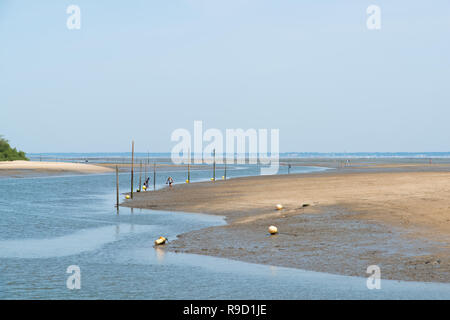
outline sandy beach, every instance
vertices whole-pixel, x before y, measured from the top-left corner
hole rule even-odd
[[[97,165],[79,163],[59,162],[43,162],[21,161],[6,161],[4,162],[0,162],[0,176],[6,176],[19,177],[36,174],[49,174],[72,173],[81,173],[85,174],[94,173],[101,173],[112,172],[113,169]]]
[[[165,246],[165,250],[211,255],[252,262],[340,274],[366,277],[366,267],[375,264],[380,266],[383,278],[388,279],[444,282],[450,282],[450,166],[446,164],[433,165],[392,163],[392,164],[359,165],[311,174],[299,174],[238,178],[225,181],[206,182],[176,185],[171,191],[167,188],[155,192],[137,193],[134,199],[123,204],[129,207],[204,213],[226,216],[227,225],[184,234]],[[279,235],[270,236],[266,228],[271,225],[278,226]],[[284,210],[275,210],[275,204],[283,204]]]

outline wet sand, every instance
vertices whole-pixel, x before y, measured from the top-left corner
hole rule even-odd
[[[335,163],[336,169],[320,173],[238,178],[225,181],[207,182],[177,185],[171,191],[167,188],[155,192],[137,193],[134,199],[123,204],[131,207],[215,214],[225,216],[228,224],[183,234],[176,240],[165,246],[165,250],[211,255],[252,262],[340,274],[366,277],[366,267],[375,264],[380,266],[382,275],[385,279],[450,282],[450,164],[431,165],[417,164],[356,164],[346,167],[340,167],[341,163]],[[279,235],[271,236],[267,232],[268,225],[277,225]],[[274,208],[277,203],[283,204],[284,209],[279,211]]]
[[[77,163],[61,162],[43,162],[21,161],[5,161],[0,163],[0,177],[22,177],[31,175],[48,174],[75,173],[82,173],[86,174],[93,173],[101,173],[112,172],[113,169],[97,165]]]

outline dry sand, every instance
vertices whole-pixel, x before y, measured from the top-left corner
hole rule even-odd
[[[60,162],[43,162],[21,161],[6,161],[4,162],[0,162],[0,176],[10,176],[19,177],[31,174],[40,174],[77,173],[99,173],[112,172],[113,169],[91,164]]]
[[[375,263],[381,267],[382,278],[404,280],[450,282],[450,167],[445,165],[433,166],[401,166],[389,165],[389,169],[378,166],[369,169],[349,168],[322,173],[239,178],[225,181],[195,183],[187,185],[176,185],[171,191],[167,188],[154,192],[135,194],[135,199],[122,204],[132,207],[216,214],[225,216],[228,224],[220,227],[214,227],[184,234],[165,247],[170,250],[211,255],[253,262],[341,274],[362,276],[366,278],[366,267]],[[280,231],[278,235],[270,236],[267,231],[268,225],[276,225]],[[274,210],[277,203],[283,204],[284,209],[280,211]]]

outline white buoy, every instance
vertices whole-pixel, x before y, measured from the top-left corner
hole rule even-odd
[[[276,227],[272,225],[273,226],[269,226],[268,230],[271,235],[273,235],[277,233],[278,233],[278,231],[277,227]]]
[[[283,208],[284,207],[280,204],[277,204],[276,207],[277,210],[282,210]]]

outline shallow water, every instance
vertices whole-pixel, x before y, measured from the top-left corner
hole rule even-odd
[[[167,252],[162,248],[153,248],[153,241],[161,235],[173,240],[177,234],[226,223],[222,217],[204,215],[121,208],[118,215],[114,207],[115,188],[115,174],[39,177],[19,179],[0,178],[0,299],[236,299],[326,299],[433,298],[450,298],[450,285],[392,281],[382,280],[382,290],[367,290],[365,278],[347,277],[271,266],[246,263],[213,257]],[[66,271],[69,265],[78,265],[81,271],[81,290],[69,290],[65,285],[69,275]],[[185,171],[158,171],[158,187],[164,186],[164,179],[170,174],[178,181],[184,181]],[[233,170],[229,168],[228,177],[257,174],[258,168],[241,166]],[[194,170],[191,180],[208,180],[211,174],[210,170]],[[129,174],[122,173],[120,177],[122,191],[129,191]],[[295,170],[309,171],[303,167]]]

